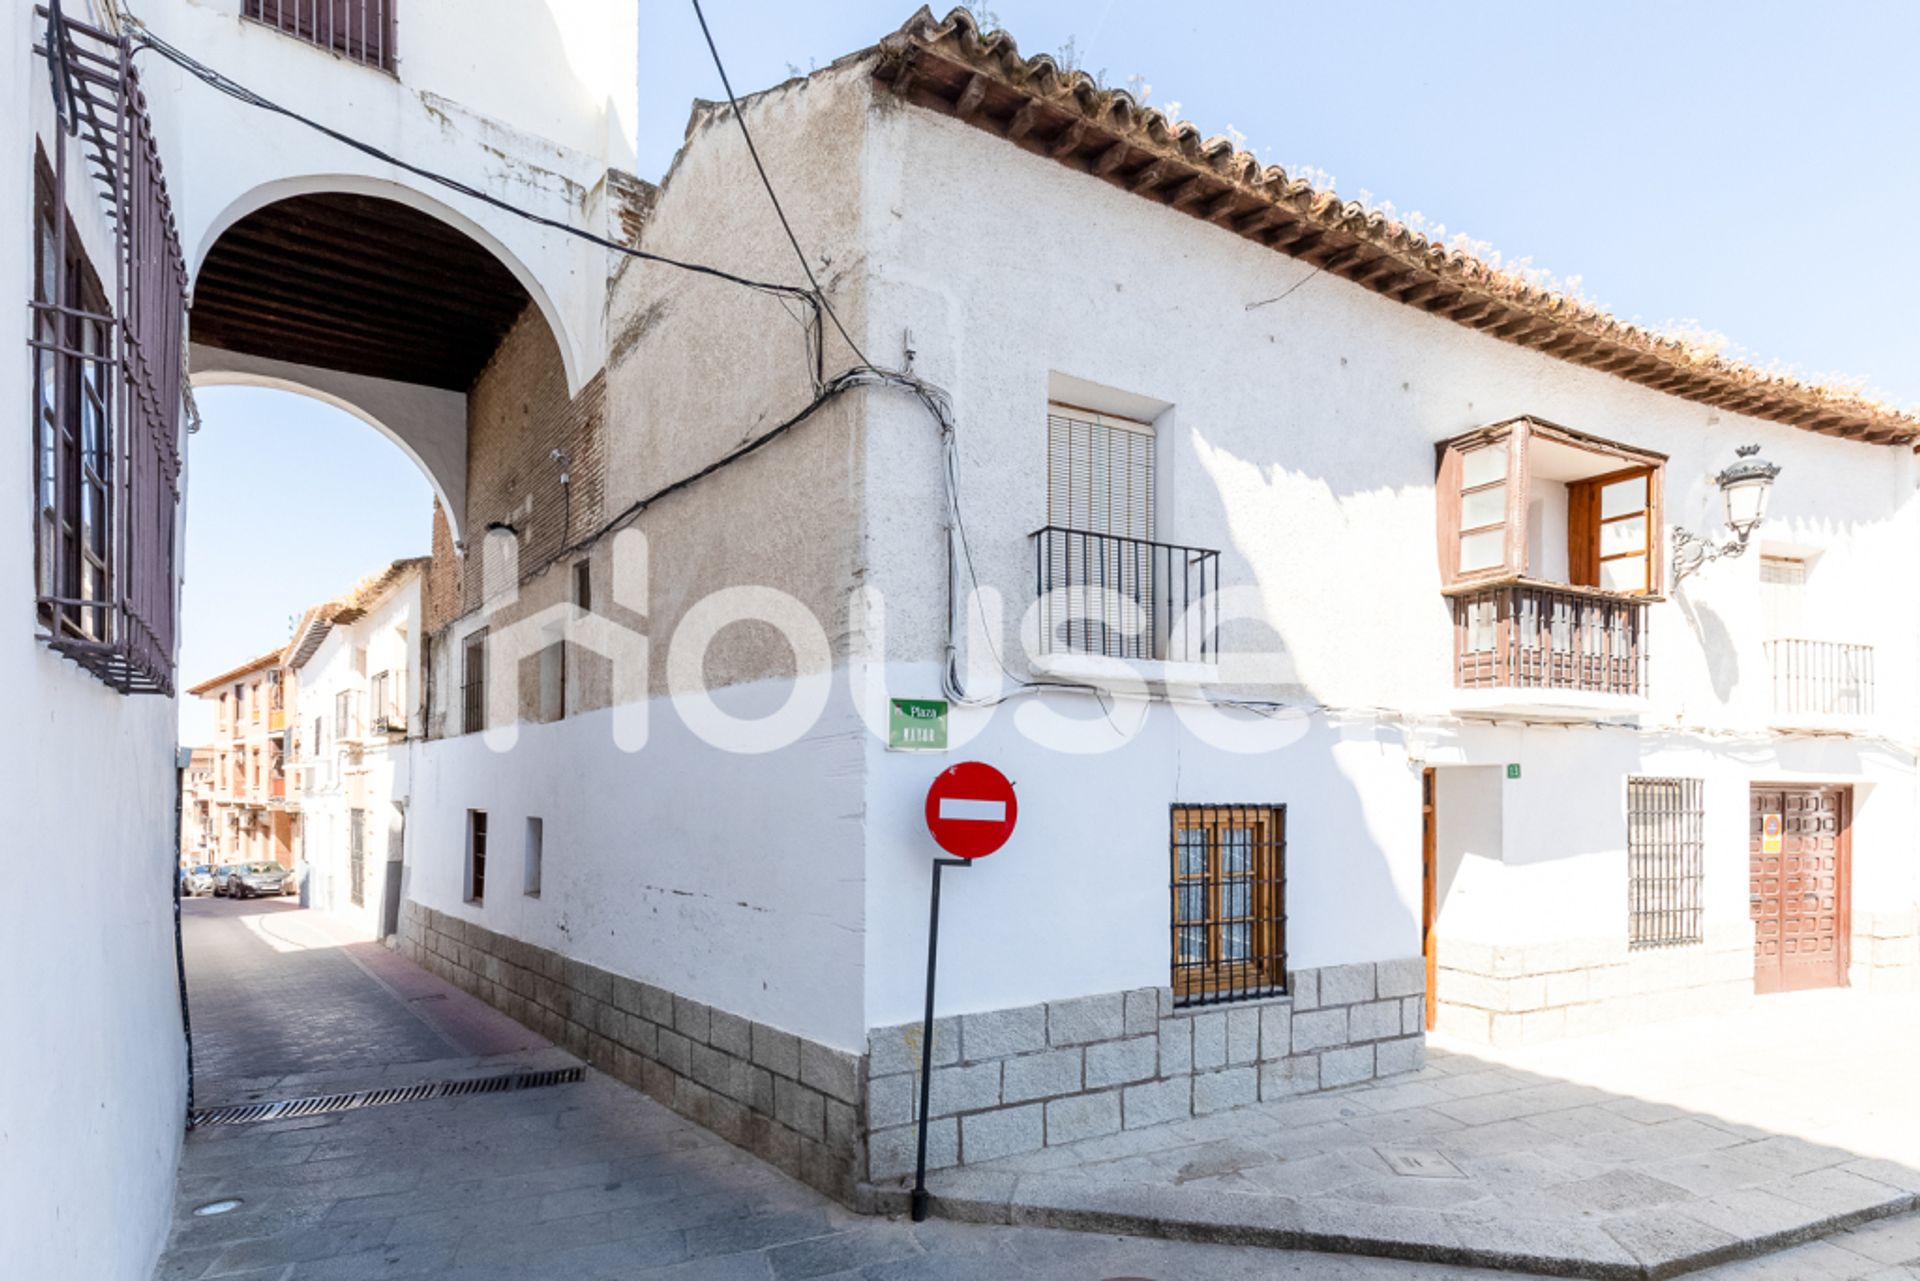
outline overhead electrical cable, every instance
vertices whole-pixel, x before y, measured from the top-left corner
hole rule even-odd
[[[692,0],[692,6],[729,103],[730,108],[760,179],[783,229],[817,298],[836,329],[863,367],[874,367],[843,325],[821,287],[805,252],[801,246],[763,164],[731,84],[699,0]]]
[[[757,280],[710,265],[683,260],[637,248],[515,204],[462,181],[411,162],[267,98],[197,60],[135,22],[136,41],[214,89],[249,106],[285,117],[356,151],[513,216],[590,243],[617,254],[723,280],[769,294],[804,299],[817,310],[821,301],[815,292],[801,286]]]

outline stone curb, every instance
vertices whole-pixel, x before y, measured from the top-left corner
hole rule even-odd
[[[1770,1254],[1873,1221],[1920,1210],[1920,1194],[1899,1192],[1883,1201],[1832,1214],[1815,1214],[1801,1225],[1737,1239],[1677,1212],[1659,1216],[1662,1243],[1631,1251],[1599,1226],[1506,1220],[1474,1225],[1506,1239],[1501,1246],[1476,1245],[1462,1237],[1462,1216],[1413,1209],[1328,1203],[1215,1191],[1199,1192],[1145,1185],[1095,1187],[1081,1179],[950,1169],[929,1180],[933,1215],[956,1222],[1051,1228],[1196,1242],[1344,1254],[1604,1281],[1661,1281],[1717,1265]],[[881,1214],[906,1214],[910,1197],[904,1187],[862,1185],[862,1198]],[[1687,1236],[1718,1239],[1708,1244],[1686,1243]],[[1569,1239],[1578,1239],[1585,1248],[1567,1249]]]

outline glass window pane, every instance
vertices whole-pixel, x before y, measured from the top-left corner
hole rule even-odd
[[[1643,475],[1602,486],[1601,492],[1601,515],[1603,519],[1645,510],[1647,506],[1648,477]]]
[[[1224,876],[1244,876],[1251,875],[1253,838],[1252,830],[1244,828],[1225,828],[1220,833]]]
[[[1501,484],[1462,495],[1461,529],[1472,529],[1503,523],[1506,512],[1506,485]]]
[[[1495,568],[1503,565],[1505,558],[1505,531],[1503,526],[1480,532],[1462,536],[1460,543],[1459,571],[1466,572]]]
[[[1601,587],[1613,591],[1642,591],[1647,589],[1646,574],[1647,560],[1642,556],[1634,556],[1616,560],[1602,562],[1600,568]]]
[[[1646,517],[1642,515],[1625,519],[1606,522],[1600,525],[1600,556],[1609,557],[1646,551]]]
[[[1222,933],[1222,955],[1224,960],[1231,962],[1243,962],[1251,958],[1250,933],[1250,926],[1246,924],[1224,926]]]
[[[1221,888],[1222,915],[1225,920],[1245,919],[1251,916],[1251,880],[1237,877],[1223,881]]]
[[[1470,488],[1505,479],[1508,468],[1508,444],[1504,441],[1471,450],[1462,455],[1462,489]]]
[[[1207,870],[1206,864],[1207,848],[1206,832],[1202,829],[1185,829],[1176,833],[1179,853],[1179,875],[1183,877],[1204,877]]]
[[[1190,882],[1180,885],[1178,897],[1179,918],[1182,922],[1191,921],[1204,921],[1206,913],[1204,884],[1196,882]]]
[[[1206,961],[1205,934],[1204,929],[1192,927],[1183,927],[1178,931],[1179,939],[1179,957],[1182,964],[1200,964]]]

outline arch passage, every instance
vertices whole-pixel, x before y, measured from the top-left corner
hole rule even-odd
[[[245,355],[464,393],[530,300],[525,288],[490,251],[450,225],[404,204],[363,194],[332,192],[294,196],[257,209],[226,230],[208,253],[195,282],[191,317],[193,342]]]

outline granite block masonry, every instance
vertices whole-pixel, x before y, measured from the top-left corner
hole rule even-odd
[[[1424,962],[1418,957],[1291,973],[1287,995],[1214,1005],[1178,1005],[1170,988],[1145,988],[942,1018],[935,1023],[929,1110],[929,1168],[965,1165],[1415,1070],[1424,1062]],[[871,1206],[871,1188],[911,1173],[919,1108],[920,1024],[871,1030],[865,1056],[848,1053],[670,991],[579,962],[486,929],[471,921],[408,901],[398,943],[403,954],[606,1072],[815,1188],[859,1210]]]
[[[1177,1006],[1170,987],[1101,994],[946,1019],[936,1026],[930,1107],[929,1168],[979,1163],[1085,1139],[1197,1117],[1267,1100],[1414,1071],[1424,1063],[1424,960],[1413,957],[1291,973],[1287,995],[1208,1006]],[[913,1167],[921,1027],[916,1023],[871,1031],[868,1045],[869,1177],[876,1185],[908,1177]]]
[[[827,1195],[861,1209],[867,1154],[866,1056],[847,1053],[643,982],[598,969],[410,901],[404,904],[398,946],[403,955],[488,1003],[586,1061]]]

